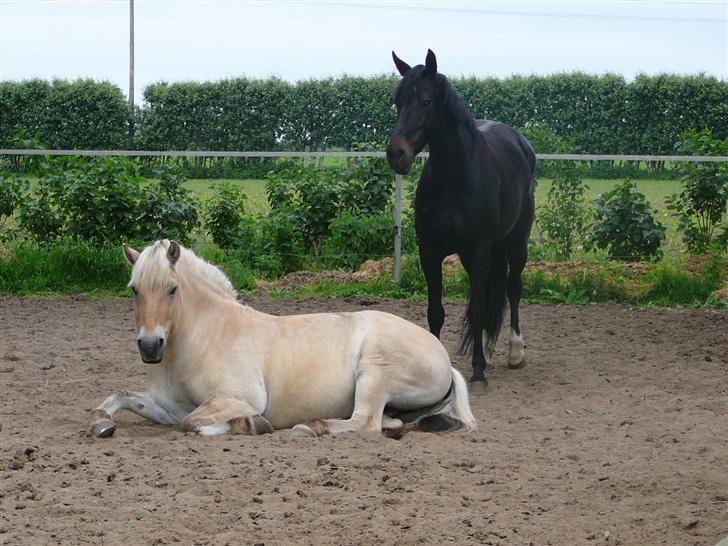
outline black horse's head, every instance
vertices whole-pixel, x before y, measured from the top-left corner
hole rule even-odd
[[[414,158],[422,149],[428,141],[437,106],[441,99],[441,92],[437,76],[437,61],[434,53],[428,49],[425,64],[411,67],[392,52],[394,62],[399,72],[403,77],[395,93],[394,101],[398,111],[398,118],[387,149],[387,159],[393,170],[399,174],[408,174]]]

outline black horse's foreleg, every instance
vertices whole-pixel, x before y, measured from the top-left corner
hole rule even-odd
[[[445,256],[436,255],[429,251],[425,250],[426,245],[420,244],[420,259],[428,290],[428,305],[427,316],[430,332],[439,338],[442,326],[444,322],[445,312],[442,303],[442,262]]]

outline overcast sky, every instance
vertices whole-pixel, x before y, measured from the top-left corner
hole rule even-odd
[[[602,2],[507,1],[436,2],[430,1],[264,1],[136,0],[136,97],[140,97],[144,85],[156,81],[206,80],[237,76],[266,77],[274,75],[290,81],[345,74],[368,75],[393,72],[390,50],[412,64],[422,63],[428,46],[436,52],[440,71],[448,75],[505,76],[513,74],[542,74],[578,70],[593,73],[616,72],[630,79],[639,72],[706,73],[728,80],[728,0],[674,1],[631,0]],[[0,0],[0,80],[88,77],[112,81],[128,91],[128,0]]]

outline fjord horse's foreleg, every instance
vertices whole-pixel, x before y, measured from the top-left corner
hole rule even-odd
[[[419,249],[421,264],[426,281],[428,290],[428,305],[427,316],[429,329],[432,334],[439,338],[442,326],[444,322],[445,312],[442,303],[442,263],[444,259],[444,255],[438,254],[427,248],[426,244],[420,242]]]
[[[128,410],[154,422],[161,424],[178,424],[182,417],[171,413],[163,407],[147,393],[139,393],[122,390],[114,392],[99,406],[92,412],[89,431],[97,437],[107,437],[112,435],[116,428],[113,418],[116,413],[122,410]]]
[[[389,398],[386,382],[377,372],[362,372],[357,378],[355,388],[355,396],[354,409],[350,419],[318,419],[293,426],[294,433],[303,436],[320,436],[326,434],[334,434],[348,432],[381,432],[383,423],[383,413]],[[394,419],[387,419],[388,428],[392,428],[396,424]]]
[[[273,428],[267,420],[261,415],[265,404],[263,400],[251,403],[227,390],[217,390],[192,412],[183,419],[182,424],[183,430],[197,433],[206,436],[225,434],[237,434],[258,435],[272,432]]]

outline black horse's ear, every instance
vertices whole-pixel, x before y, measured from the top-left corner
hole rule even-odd
[[[129,265],[133,266],[139,258],[140,252],[125,244],[123,244],[123,253]]]
[[[425,66],[427,72],[433,74],[433,75],[437,73],[437,62],[435,54],[432,50],[428,49],[428,52],[426,57]]]
[[[167,257],[171,265],[175,264],[179,258],[181,253],[180,246],[176,241],[172,240],[171,239],[168,249],[167,253]]]
[[[397,57],[394,51],[392,51],[392,57],[397,68],[401,76],[405,76],[411,69],[411,66]]]

